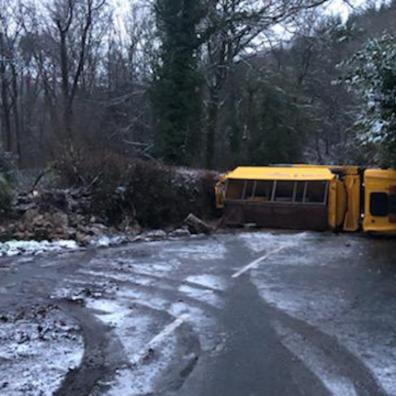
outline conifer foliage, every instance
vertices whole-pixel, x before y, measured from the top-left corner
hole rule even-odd
[[[364,101],[360,117],[357,124],[361,139],[366,145],[376,148],[377,161],[382,161],[386,165],[396,165],[396,36],[385,32],[381,37],[368,40],[364,47],[351,58],[348,63],[351,69],[347,81],[358,93]]]
[[[155,15],[160,42],[159,55],[156,62],[151,95],[156,128],[155,147],[156,155],[168,163],[190,165],[197,156],[201,141],[201,130],[200,126],[201,112],[201,104],[200,93],[201,77],[198,67],[198,59],[199,39],[197,35],[197,28],[202,16],[202,9],[199,0],[157,0],[155,4]]]

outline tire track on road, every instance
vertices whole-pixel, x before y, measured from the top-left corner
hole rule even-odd
[[[117,369],[129,363],[124,351],[122,344],[111,332],[110,328],[90,313],[88,309],[73,302],[62,300],[57,301],[57,303],[65,313],[74,318],[80,326],[82,331],[84,342],[84,353],[82,361],[79,367],[74,370],[68,372],[61,386],[54,394],[54,396],[65,396],[76,395],[83,396],[92,394],[93,391],[100,389],[101,384],[114,378]]]
[[[378,382],[376,378],[369,368],[355,355],[339,342],[337,338],[321,331],[321,330],[305,321],[296,318],[268,303],[263,300],[270,317],[275,320],[279,320],[283,324],[307,340],[308,342],[324,352],[329,359],[333,362],[333,367],[337,368],[339,374],[348,378],[354,385],[359,395],[369,396],[373,395],[384,396],[388,395]]]

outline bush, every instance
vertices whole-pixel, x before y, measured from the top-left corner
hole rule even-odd
[[[12,153],[3,151],[4,150],[0,150],[0,173],[5,180],[9,182],[10,182],[15,179],[14,178],[16,170],[16,161]]]
[[[213,173],[174,168],[165,166],[158,163],[138,160],[131,160],[123,156],[112,153],[97,155],[90,154],[83,160],[79,160],[78,167],[68,166],[59,167],[64,183],[90,186],[91,194],[91,207],[92,213],[103,216],[112,224],[119,224],[128,218],[135,220],[142,226],[153,228],[179,224],[192,212],[198,216],[206,218],[210,217],[215,213],[214,202],[214,187],[216,175]]]
[[[12,198],[12,190],[10,186],[9,182],[3,174],[0,174],[0,214],[4,216],[9,214],[11,208]]]

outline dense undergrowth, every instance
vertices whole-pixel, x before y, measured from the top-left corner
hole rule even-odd
[[[116,225],[123,223],[137,223],[143,227],[154,228],[180,224],[190,212],[207,219],[215,215],[214,185],[218,174],[211,172],[165,166],[157,162],[151,162],[139,160],[131,160],[118,154],[110,154],[81,156],[79,161],[60,161],[57,167],[63,185],[68,187],[73,186],[80,186],[89,189],[92,213],[104,217],[109,224]]]

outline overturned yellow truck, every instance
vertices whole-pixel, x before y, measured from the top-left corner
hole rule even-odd
[[[313,230],[329,230],[353,232],[361,230],[374,233],[396,234],[396,170],[386,169],[368,169],[355,166],[334,166],[290,165],[292,166],[258,167],[240,167],[222,176],[216,187],[216,205],[224,211],[223,220],[226,225],[233,226],[248,224],[254,224],[260,227]]]

